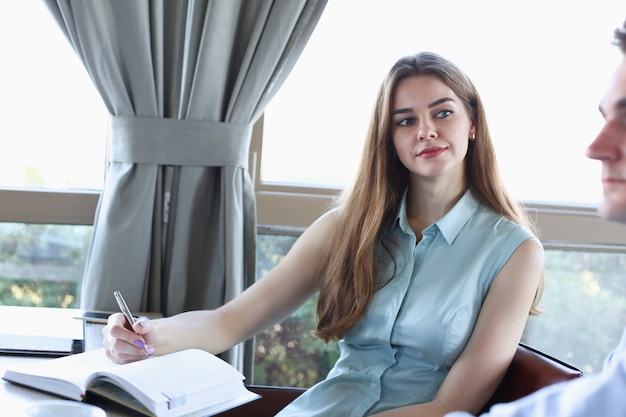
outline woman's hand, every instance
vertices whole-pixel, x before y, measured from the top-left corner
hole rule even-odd
[[[151,320],[141,318],[132,328],[122,313],[116,313],[109,316],[107,324],[103,330],[103,343],[107,357],[118,363],[127,363],[140,360],[154,354],[163,355],[190,348],[202,349],[213,354],[218,354],[247,339],[289,316],[319,289],[319,271],[328,238],[335,226],[336,210],[324,215],[303,233],[286,256],[276,267],[234,299],[217,309],[189,311],[168,317]],[[142,349],[145,345],[148,354]]]
[[[108,317],[108,324],[102,329],[103,337],[103,344],[107,357],[117,363],[128,363],[144,359],[154,354],[154,349],[149,341],[156,339],[156,328],[150,320],[142,318],[137,321],[131,331],[130,325],[122,313],[115,313]]]

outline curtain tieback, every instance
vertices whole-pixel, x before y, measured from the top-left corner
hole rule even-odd
[[[111,116],[111,144],[110,161],[115,162],[183,166],[234,166],[244,168],[248,168],[248,155],[252,129],[251,125],[245,125],[210,121],[128,116]]]

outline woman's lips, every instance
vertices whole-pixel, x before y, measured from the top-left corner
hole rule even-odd
[[[419,152],[417,156],[424,159],[428,159],[433,158],[439,155],[445,151],[447,149],[444,147],[428,147]]]

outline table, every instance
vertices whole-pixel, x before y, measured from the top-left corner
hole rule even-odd
[[[35,390],[22,387],[0,379],[0,416],[10,416],[17,415],[29,405],[36,401],[57,399],[61,398]],[[104,325],[95,323],[84,322],[84,330],[85,350],[92,350],[102,347],[102,338],[101,331]],[[47,312],[65,314],[67,320],[75,320],[71,322],[64,322],[55,318],[54,326],[47,323],[32,323],[32,325],[40,325],[42,333],[56,330],[60,326],[67,325],[71,326],[80,321],[73,318],[82,314],[82,310],[52,309]],[[135,417],[141,415],[116,404],[102,400],[90,398],[88,402],[104,409],[108,417]],[[32,362],[50,360],[49,358],[0,355],[0,376],[4,374],[5,370],[13,364],[21,362]],[[10,325],[4,319],[0,326],[5,327]],[[0,307],[0,312],[5,312],[10,307]],[[20,313],[24,307],[16,308]],[[13,317],[25,317],[17,314]]]

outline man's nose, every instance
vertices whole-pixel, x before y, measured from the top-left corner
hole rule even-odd
[[[626,146],[626,130],[622,129],[621,138],[619,132],[615,132],[615,130],[610,122],[607,121],[590,145],[586,148],[586,156],[592,159],[599,160],[613,160],[618,158],[620,153],[620,146]]]

